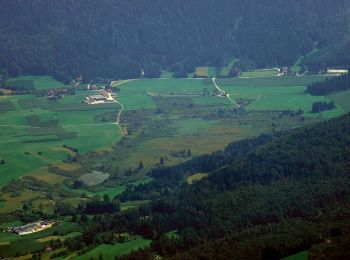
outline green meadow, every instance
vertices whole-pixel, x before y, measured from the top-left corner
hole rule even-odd
[[[307,251],[303,251],[298,253],[297,254],[286,257],[281,260],[307,260],[308,258],[309,252]]]
[[[243,72],[241,73],[240,77],[266,77],[277,76],[278,74],[278,73],[277,69],[260,69],[262,70],[258,70]]]
[[[327,98],[335,102],[337,106],[338,106],[345,111],[350,112],[350,90],[348,90],[346,91],[337,93],[327,96]]]
[[[262,78],[259,80],[256,78],[252,78],[218,79],[217,82],[219,86],[233,98],[237,102],[242,99],[250,102],[245,108],[246,110],[251,111],[258,110],[262,111],[273,110],[291,110],[296,111],[300,109],[304,110],[305,116],[311,117],[320,116],[320,114],[312,114],[311,111],[313,102],[322,101],[329,101],[331,97],[313,96],[305,93],[308,84],[325,78],[322,76],[288,76],[284,77],[272,77]],[[336,102],[337,106],[337,109],[323,112],[321,116],[325,118],[329,118],[338,116],[344,113],[345,111],[341,105],[345,103],[343,101],[342,103],[339,98]]]
[[[120,256],[125,255],[129,253],[133,250],[135,250],[149,246],[151,242],[151,240],[147,240],[139,237],[137,239],[129,241],[123,243],[119,243],[111,245],[103,244],[96,247],[88,252],[84,254],[79,256],[73,257],[73,259],[80,260],[89,259],[93,258],[94,259],[98,259],[100,255],[102,255],[104,260],[105,259],[114,259],[115,256]]]
[[[64,87],[64,84],[54,79],[50,76],[19,76],[21,77],[17,77],[9,79],[8,84],[10,86],[21,86],[25,87],[28,86],[34,86],[36,90],[37,89],[46,89],[59,88]]]

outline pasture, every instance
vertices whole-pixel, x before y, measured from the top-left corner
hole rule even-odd
[[[56,80],[49,76],[19,76],[21,77],[10,78],[7,83],[8,86],[14,86],[25,89],[38,89],[36,90],[43,89],[61,88],[65,86],[64,85],[63,83]]]
[[[105,259],[114,259],[115,256],[120,256],[125,255],[129,253],[133,250],[135,250],[149,246],[151,242],[151,240],[147,240],[140,237],[138,237],[134,240],[129,241],[122,243],[117,243],[112,245],[102,244],[98,246],[86,253],[82,255],[73,257],[73,259],[78,260],[89,259],[93,258],[94,259],[98,259],[100,255],[102,255],[104,260]]]
[[[327,96],[327,98],[335,102],[335,104],[345,111],[348,112],[350,112],[350,90],[348,90],[346,91],[337,93]]]
[[[197,173],[193,175],[187,177],[187,183],[191,185],[195,182],[198,181],[199,181],[204,178],[208,176],[208,174],[206,173]]]
[[[303,251],[301,252],[300,252],[296,254],[283,258],[282,260],[307,260],[308,258],[309,252],[307,251]]]
[[[147,200],[138,200],[134,201],[130,201],[121,203],[121,205],[120,206],[122,211],[124,211],[129,209],[136,208],[147,204],[151,201]]]
[[[285,77],[273,77],[259,78],[250,78],[218,79],[217,81],[218,85],[238,103],[245,101],[248,104],[244,107],[248,111],[288,110],[296,111],[300,109],[304,111],[306,117],[311,117],[320,116],[320,114],[311,114],[312,106],[313,102],[320,101],[330,101],[327,97],[312,96],[306,93],[305,94],[307,84],[324,79],[326,77],[320,76],[287,76]],[[339,105],[336,110],[321,112],[323,118],[329,118],[338,116],[344,113],[344,109]]]
[[[277,76],[278,74],[278,69],[259,69],[261,70],[256,70],[244,72],[241,73],[240,77],[266,77]]]

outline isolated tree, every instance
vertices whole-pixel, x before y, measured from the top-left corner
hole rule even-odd
[[[110,202],[110,198],[108,194],[104,194],[103,201],[106,202]]]
[[[190,149],[188,149],[187,151],[187,155],[189,158],[192,154]]]
[[[139,163],[139,168],[142,169],[144,168],[143,162],[141,160]]]
[[[162,155],[160,158],[160,164],[164,164],[164,159]]]

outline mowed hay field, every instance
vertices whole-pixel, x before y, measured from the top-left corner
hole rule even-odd
[[[122,103],[125,107],[125,110],[152,109],[156,109],[157,107],[151,95],[154,94],[168,95],[195,94],[203,95],[203,91],[206,87],[209,91],[213,90],[211,82],[209,79],[144,79],[138,80],[130,81],[124,84],[120,85],[120,91],[118,94],[118,101]],[[211,97],[205,97],[209,99]],[[218,97],[217,100],[221,100]]]
[[[263,69],[259,70],[255,70],[253,71],[244,72],[239,76],[243,77],[266,77],[277,76],[278,74],[278,69]]]
[[[45,89],[60,88],[65,87],[63,83],[56,80],[49,76],[19,76],[21,77],[10,78],[7,83],[8,86],[12,86],[25,87],[23,88],[29,87],[33,87],[36,89]]]
[[[337,106],[338,106],[344,110],[348,112],[350,112],[350,90],[348,90],[346,91],[337,93],[327,96],[327,98],[335,102]]]
[[[73,257],[73,259],[77,260],[94,259],[98,259],[101,254],[103,258],[104,259],[114,259],[115,256],[120,256],[125,255],[131,252],[131,251],[150,246],[151,240],[141,239],[143,238],[139,237],[137,239],[122,243],[119,243],[112,245],[103,244],[96,247],[90,251],[80,256]]]
[[[225,91],[230,94],[237,102],[241,99],[248,100],[250,104],[245,107],[246,110],[258,110],[262,111],[271,110],[291,110],[296,111],[301,108],[305,113],[304,115],[311,117],[320,116],[320,114],[314,114],[310,113],[312,109],[313,102],[320,101],[329,101],[330,99],[326,97],[312,96],[306,93],[305,92],[308,84],[317,81],[325,80],[325,76],[286,76],[284,77],[273,77],[251,78],[217,79],[217,84]],[[321,117],[328,118],[333,117],[343,114],[344,110],[341,106],[337,106],[337,109],[321,113]]]
[[[16,178],[24,174],[38,169],[46,165],[58,162],[66,158],[71,152],[70,150],[62,147],[64,144],[78,149],[81,154],[102,147],[111,146],[121,138],[121,133],[119,128],[115,124],[116,120],[116,116],[120,108],[119,104],[86,105],[80,103],[86,96],[77,94],[76,96],[69,96],[62,100],[56,101],[49,101],[44,98],[37,98],[31,95],[15,96],[10,96],[0,99],[0,104],[6,103],[6,107],[11,106],[11,110],[7,109],[1,110],[0,117],[0,160],[4,160],[4,164],[0,165],[0,188],[12,179]],[[107,113],[111,113],[107,119],[103,116]]]

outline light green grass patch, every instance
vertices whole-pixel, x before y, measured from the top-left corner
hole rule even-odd
[[[212,106],[228,106],[232,104],[226,97],[218,96],[205,96],[201,97],[194,97],[192,98],[193,102],[195,105]]]
[[[220,75],[220,76],[225,77],[229,76],[230,72],[235,65],[235,64],[239,62],[239,59],[234,59],[226,66],[221,68]]]
[[[208,173],[197,173],[193,175],[187,177],[187,183],[190,185],[192,185],[194,182],[199,181],[204,178],[208,176]]]
[[[276,69],[259,69],[261,70],[256,70],[252,71],[242,72],[241,77],[266,77],[277,76],[278,74],[278,70]]]
[[[186,119],[179,119],[174,122],[174,127],[176,128],[177,134],[181,136],[186,135],[192,135],[199,134],[205,132],[211,127],[217,125],[217,121],[209,121],[201,119],[193,118],[195,119],[190,119],[184,118]]]
[[[348,91],[344,91],[340,92],[327,96],[328,98],[329,99],[335,102],[335,104],[341,107],[344,111],[349,112],[350,112],[350,90],[346,90]]]
[[[173,72],[162,72],[160,78],[172,78],[173,76]]]
[[[100,245],[86,253],[80,256],[73,257],[73,259],[80,260],[90,259],[91,258],[98,259],[99,255],[101,254],[103,255],[103,259],[114,259],[115,256],[120,256],[128,254],[133,250],[135,250],[149,246],[151,242],[151,240],[142,239],[140,237],[134,240],[122,243],[118,243],[113,245],[109,245],[105,244]]]
[[[297,254],[286,257],[281,260],[307,260],[308,258],[309,252],[307,251],[303,251],[298,253]]]
[[[166,233],[165,234],[167,238],[171,239],[175,239],[179,238],[178,231],[179,230],[174,230],[170,231]]]
[[[144,205],[148,204],[151,201],[149,200],[137,200],[135,201],[130,201],[121,203],[120,208],[121,206],[121,211],[123,211],[134,208],[137,208]]]
[[[207,84],[207,80],[203,79],[146,79],[140,80],[130,81],[124,84],[120,85],[121,90],[116,99],[125,106],[125,110],[146,109],[155,109],[156,106],[152,98],[148,93],[181,94],[189,94],[193,93],[198,94],[202,94],[205,87],[211,92],[212,86]]]
[[[45,89],[60,88],[64,87],[64,84],[54,79],[50,76],[19,76],[21,77],[11,78],[9,81],[9,82],[14,81],[33,81],[34,83],[35,89]]]
[[[271,87],[275,86],[279,87],[284,86],[306,86],[314,82],[326,80],[325,79],[329,76],[325,75],[309,75],[305,76],[292,76],[270,77],[265,77],[243,78],[225,78],[217,79],[216,81],[219,86],[238,86]]]

